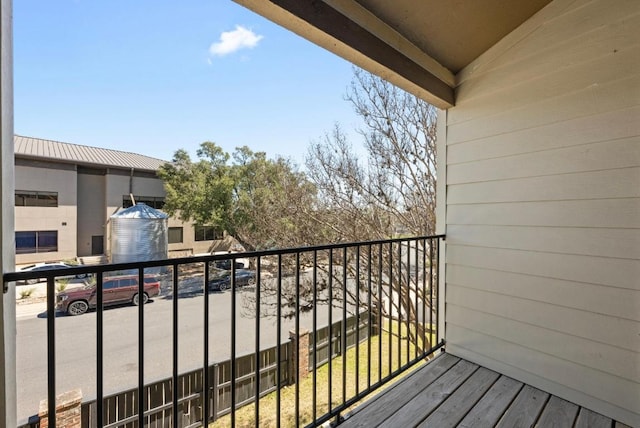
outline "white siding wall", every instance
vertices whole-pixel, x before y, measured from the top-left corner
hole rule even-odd
[[[635,426],[640,426],[640,3],[636,0],[556,0],[460,73],[456,107],[446,114],[447,251],[446,258],[446,335],[448,351],[480,363]]]

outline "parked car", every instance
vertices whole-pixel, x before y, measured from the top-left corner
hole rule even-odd
[[[229,270],[231,269],[231,264],[232,260],[228,259],[224,260],[213,261],[213,266],[218,269]],[[245,267],[244,263],[236,261],[234,263],[236,269],[244,269]]]
[[[55,263],[47,263],[35,264],[24,267],[19,270],[21,272],[30,272],[47,270],[56,269],[61,269],[70,268],[74,266],[61,262]],[[70,275],[58,277],[56,278],[85,278],[88,274],[80,274],[76,275]],[[28,284],[34,284],[45,278],[34,278],[24,281]]]
[[[139,294],[138,279],[138,275],[126,275],[122,276],[105,277],[103,281],[103,305],[106,306],[131,302],[134,305],[147,302],[149,298],[159,295],[160,291],[160,283],[154,275],[145,275],[144,280],[143,295],[141,300]],[[90,308],[96,308],[97,285],[90,285],[85,287],[62,292],[57,295],[56,302],[56,308],[72,316],[84,314]]]
[[[231,288],[231,271],[224,271],[213,275],[208,284],[208,289],[211,291],[217,290],[218,291],[223,291]],[[256,276],[254,271],[245,269],[238,269],[235,273],[235,285],[240,286],[255,285],[256,281]]]

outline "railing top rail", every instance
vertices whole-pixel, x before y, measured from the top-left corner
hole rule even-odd
[[[307,252],[346,248],[350,247],[385,244],[399,242],[429,240],[446,238],[444,234],[439,235],[417,236],[375,240],[365,241],[347,242],[280,249],[274,249],[222,254],[191,256],[178,258],[110,264],[74,266],[69,268],[22,272],[11,272],[2,274],[6,293],[7,283],[38,278],[44,278],[87,274],[91,273],[121,271],[143,268],[151,268],[172,265],[181,265],[191,263],[198,263],[219,261],[223,260],[260,257],[292,254]]]

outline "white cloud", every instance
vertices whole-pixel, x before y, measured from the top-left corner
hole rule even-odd
[[[237,25],[235,30],[221,33],[219,42],[213,43],[209,49],[210,54],[218,56],[223,56],[245,48],[254,48],[263,37],[244,27],[239,25]]]

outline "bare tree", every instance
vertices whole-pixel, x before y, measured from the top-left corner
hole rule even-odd
[[[429,104],[366,72],[357,69],[346,97],[363,121],[364,127],[359,131],[364,141],[362,151],[353,147],[339,126],[311,145],[306,159],[307,175],[317,190],[321,208],[309,212],[297,221],[314,223],[314,227],[305,228],[311,235],[305,240],[310,243],[349,242],[407,236],[433,235],[435,228],[436,147],[436,109]],[[352,247],[334,252],[324,251],[317,253],[301,252],[295,264],[292,256],[283,257],[285,279],[280,282],[281,294],[280,307],[283,315],[293,316],[296,310],[309,310],[317,303],[331,301],[335,306],[348,305],[351,311],[366,310],[381,311],[385,317],[402,317],[418,327],[405,332],[414,340],[425,337],[423,323],[412,322],[420,317],[419,302],[435,302],[434,290],[429,286],[436,277],[432,260],[435,250],[428,239],[410,244],[394,244],[370,247]],[[276,297],[276,280],[265,280],[261,286],[262,296]],[[275,305],[261,302],[261,314],[275,315]],[[287,278],[287,274],[300,273],[307,266],[315,266],[312,274],[309,270],[299,281],[296,274]],[[372,284],[376,287],[373,299],[369,302],[368,291]],[[256,302],[250,297],[246,303],[254,311]],[[276,301],[265,297],[265,302]]]

